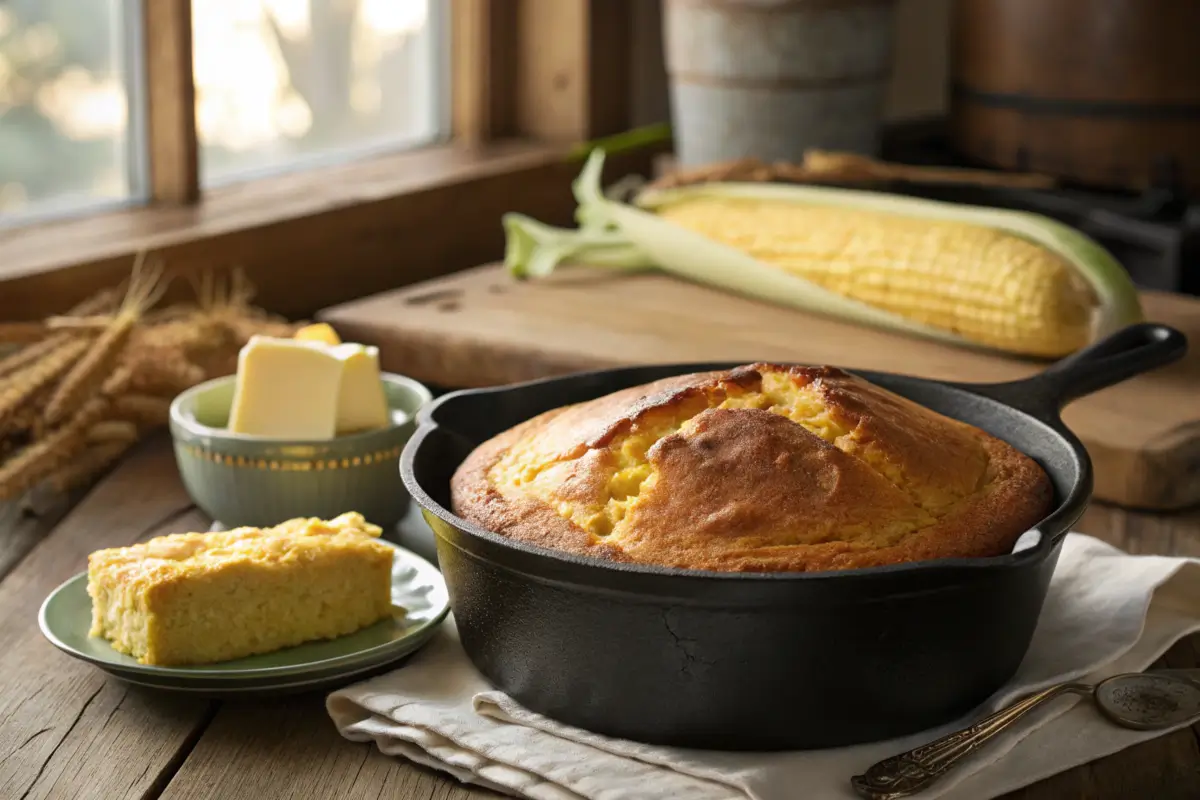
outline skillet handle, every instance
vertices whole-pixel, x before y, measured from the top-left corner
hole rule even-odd
[[[1056,362],[1039,374],[1018,381],[996,384],[959,384],[961,388],[998,400],[1048,422],[1057,422],[1060,410],[1070,402],[1182,358],[1188,350],[1187,338],[1176,329],[1158,323],[1138,323],[1117,331],[1106,338]]]

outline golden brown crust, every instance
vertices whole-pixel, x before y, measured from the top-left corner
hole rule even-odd
[[[935,558],[992,556],[1010,552],[1017,538],[1048,513],[1052,494],[1047,475],[1033,460],[983,431],[939,414],[839,370],[755,364],[726,372],[678,376],[539,415],[483,443],[463,462],[451,481],[453,511],[461,517],[505,536],[551,548],[613,560],[717,571],[808,571],[875,566]]]

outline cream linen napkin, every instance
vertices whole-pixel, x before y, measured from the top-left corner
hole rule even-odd
[[[963,726],[969,719],[910,737],[835,750],[777,753],[729,753],[656,747],[607,738],[562,725],[527,710],[493,688],[477,673],[462,651],[452,616],[431,643],[403,668],[330,694],[326,708],[343,736],[354,741],[374,741],[383,753],[400,756],[504,793],[539,800],[623,800],[627,798],[671,798],[675,800],[771,800],[856,798],[848,779],[879,760]],[[1014,679],[985,705],[988,712],[1019,696],[1061,681],[1086,676],[1089,680],[1148,667],[1177,640],[1200,628],[1200,560],[1129,555],[1089,536],[1068,535],[1030,651]],[[1107,723],[1089,703],[1065,696],[1003,734],[921,797],[988,799],[1165,733],[1129,731]]]

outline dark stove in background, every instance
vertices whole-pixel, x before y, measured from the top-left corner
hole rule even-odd
[[[1200,197],[1189,197],[1167,173],[1156,185],[1140,193],[1103,190],[1067,184],[1051,189],[1021,189],[968,185],[895,183],[885,188],[896,193],[955,202],[1001,207],[1040,213],[1073,226],[1101,243],[1124,265],[1139,288],[1179,292],[1200,296]],[[980,164],[961,157],[952,147],[944,120],[934,120],[892,125],[883,135],[881,158],[887,161],[914,165],[980,168]]]

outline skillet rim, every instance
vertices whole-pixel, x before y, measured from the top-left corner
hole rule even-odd
[[[1019,537],[1037,531],[1038,542],[999,556],[933,559],[871,567],[807,572],[763,571],[735,572],[678,568],[649,564],[611,561],[557,550],[499,535],[460,517],[434,500],[417,478],[414,468],[416,455],[431,434],[442,426],[433,419],[439,409],[465,397],[497,396],[555,384],[646,370],[662,371],[663,377],[705,371],[731,369],[749,362],[743,361],[687,362],[633,365],[579,371],[503,385],[458,390],[442,395],[424,406],[416,416],[417,427],[403,449],[399,464],[402,481],[411,498],[424,510],[462,533],[534,559],[542,559],[566,568],[584,568],[629,576],[700,579],[710,581],[794,581],[863,580],[875,577],[937,574],[943,578],[955,572],[995,571],[1016,568],[1047,559],[1086,509],[1094,490],[1091,458],[1078,438],[1058,419],[1040,419],[1031,412],[986,394],[987,389],[997,384],[959,384],[886,371],[843,369],[868,381],[891,378],[923,384],[938,391],[969,397],[972,401],[995,404],[1019,416],[1023,424],[1055,436],[1077,464],[1078,476],[1054,509]],[[504,568],[538,579],[561,580],[541,575],[530,575],[512,564],[500,564]],[[783,366],[811,366],[794,362],[778,362]],[[1049,475],[1051,470],[1039,461]]]

